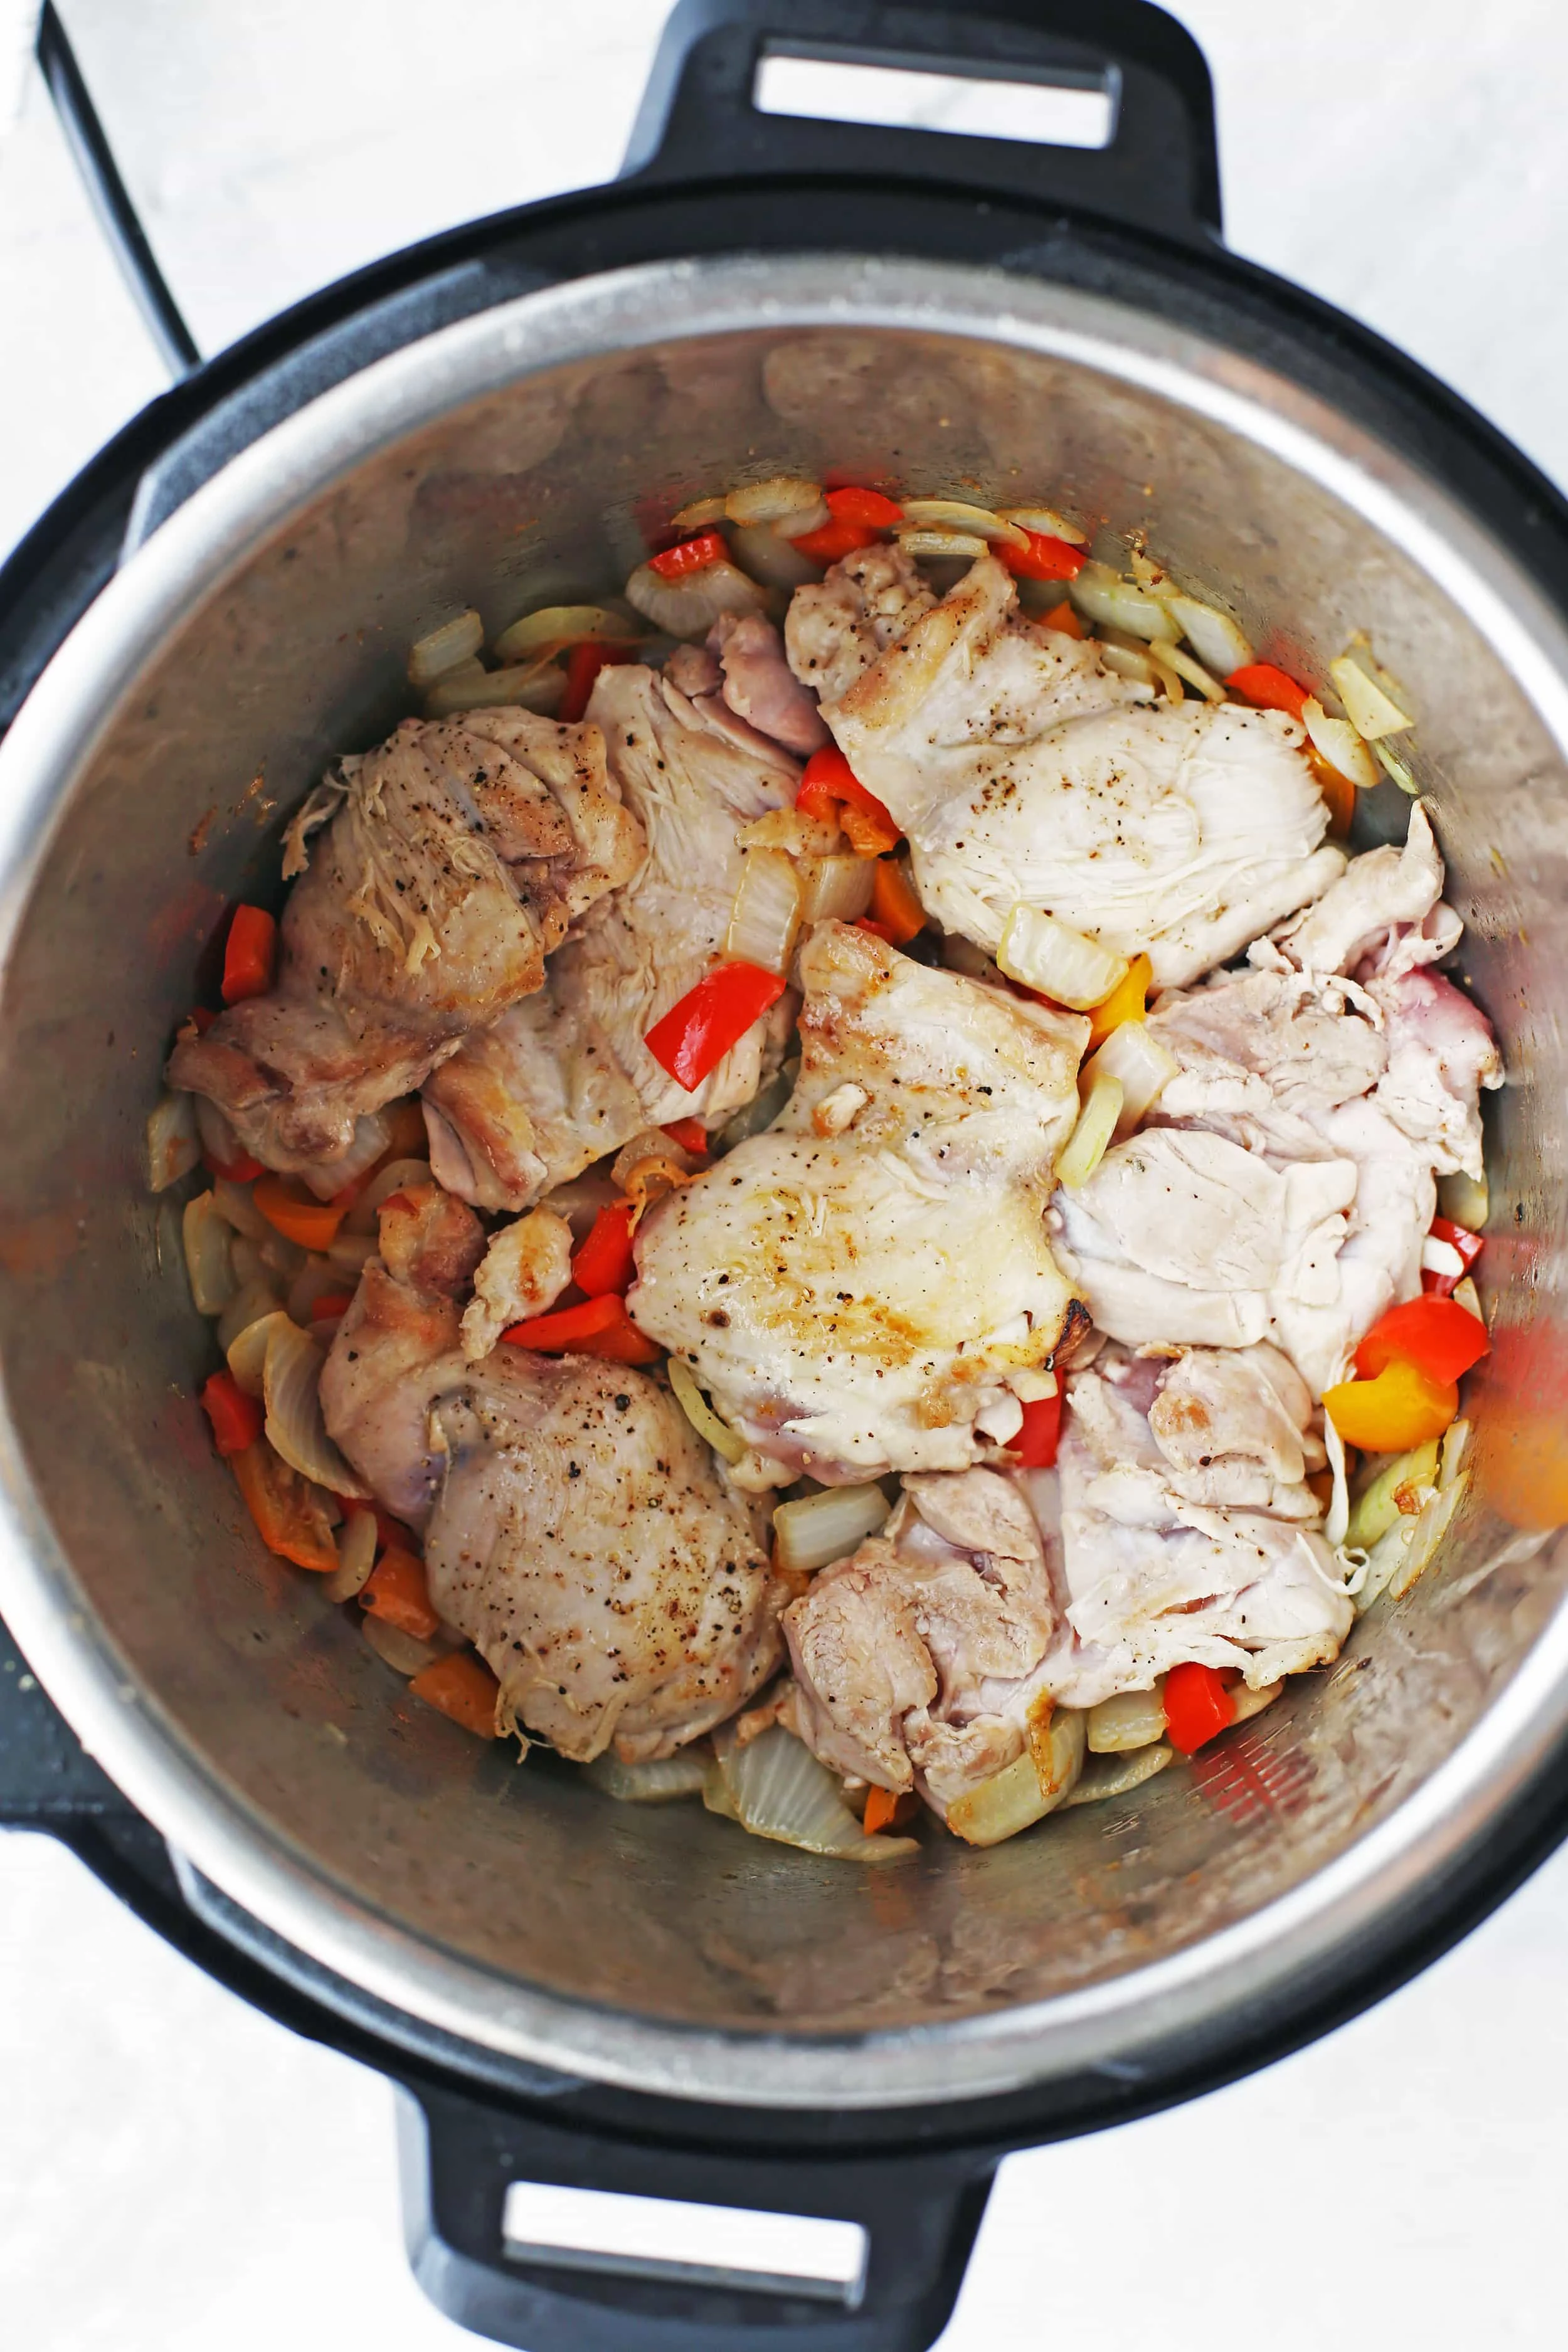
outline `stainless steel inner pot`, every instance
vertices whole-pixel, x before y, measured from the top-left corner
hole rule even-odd
[[[788,257],[648,266],[525,297],[418,341],[327,394],[249,448],[153,535],[74,631],[0,750],[5,1175],[0,1238],[5,1517],[0,1604],[57,1702],[128,1796],[209,1880],[292,1945],[386,2002],[486,2050],[635,2087],[719,2102],[873,2107],[1005,2091],[1109,2066],[1328,1970],[1474,1844],[1568,1728],[1567,1551],[1542,1532],[1568,1513],[1556,1452],[1568,1362],[1553,1342],[1563,1278],[1568,634],[1514,557],[1430,479],[1282,375],[1114,301],[974,267]],[[185,1292],[175,1205],[145,1193],[141,1139],[164,1051],[227,901],[275,877],[279,826],[333,751],[372,743],[403,711],[405,646],[455,605],[477,603],[492,632],[535,601],[617,585],[675,505],[743,475],[837,467],[987,501],[1037,494],[1137,530],[1281,658],[1321,667],[1362,626],[1417,700],[1419,761],[1467,929],[1463,970],[1500,1031],[1510,1078],[1491,1118],[1492,1234],[1483,1264],[1497,1352],[1473,1387],[1482,1431],[1475,1490],[1441,1559],[1403,1604],[1376,1606],[1332,1670],[1301,1678],[1258,1725],[1114,1807],[1081,1809],[986,1853],[939,1838],[902,1871],[862,1874],[752,1840],[693,1807],[619,1809],[548,1758],[519,1765],[416,1706],[309,1579],[260,1549],[194,1400],[212,1344]],[[1391,785],[1366,802],[1366,839],[1402,835],[1407,805]]]

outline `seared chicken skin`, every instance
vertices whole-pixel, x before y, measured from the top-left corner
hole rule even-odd
[[[424,1092],[436,1174],[453,1192],[482,1207],[519,1209],[649,1126],[694,1114],[714,1123],[752,1099],[761,1085],[766,1026],[757,1023],[693,1094],[678,1087],[645,1046],[646,1032],[702,977],[720,954],[742,871],[739,828],[793,800],[800,771],[789,755],[729,710],[716,692],[690,698],[651,669],[627,665],[602,671],[588,709],[605,738],[611,776],[647,838],[647,854],[633,877],[594,908],[552,961],[544,997],[520,1004],[436,1072]]]
[[[625,1761],[668,1755],[733,1714],[774,1668],[781,1647],[763,1528],[754,1507],[721,1483],[712,1458],[666,1388],[641,1370],[588,1357],[550,1359],[506,1346],[473,1363],[464,1356],[458,1303],[484,1255],[484,1238],[472,1212],[426,1185],[382,1219],[382,1258],[371,1260],[326,1360],[320,1392],[328,1426],[384,1507],[423,1533],[429,1595],[444,1619],[472,1640],[500,1681],[500,1716],[584,1762],[612,1746]],[[529,1228],[537,1269],[549,1281],[550,1229]],[[522,1252],[511,1248],[504,1280],[518,1278]]]
[[[958,1469],[988,1458],[1021,1424],[1019,1392],[1085,1318],[1053,1257],[1043,1222],[1054,1160],[1078,1116],[1076,1072],[1088,1024],[952,973],[930,970],[847,924],[817,925],[800,954],[802,1068],[793,1100],[773,1129],[752,1139],[652,1208],[639,1230],[630,1312],[643,1329],[687,1360],[752,1452],[736,1474],[748,1485],[782,1485],[806,1472],[827,1484],[901,1469]]]
[[[1061,1622],[1039,1533],[1019,1485],[993,1470],[974,1469],[958,1475],[911,1477],[884,1532],[865,1541],[854,1556],[824,1570],[784,1615],[795,1683],[786,1703],[790,1725],[829,1768],[897,1792],[915,1788],[938,1811],[1014,1761],[1027,1741],[1029,1706],[1043,1694],[1039,1670],[1059,1635]]]
[[[987,554],[938,605],[915,609],[911,625],[856,675],[864,630],[846,617],[842,650],[829,644],[830,609],[821,598],[788,633],[797,674],[824,680],[824,716],[856,774],[908,834],[921,899],[941,924],[994,955],[1012,908],[1021,900],[1128,956],[1147,950],[1158,986],[1183,985],[1235,955],[1272,924],[1319,897],[1344,869],[1344,854],[1323,842],[1329,814],[1307,761],[1304,730],[1282,714],[1196,702],[1150,704],[1149,690],[1108,670],[1095,645],[1024,621],[1009,574]]]
[[[1362,856],[1302,922],[1254,951],[1254,967],[1160,999],[1149,1029],[1180,1063],[1142,1131],[1108,1151],[1087,1185],[1058,1195],[1064,1254],[1100,1327],[1119,1340],[1245,1346],[1268,1336],[1289,1353],[1316,1396],[1341,1377],[1358,1339],[1388,1306],[1419,1293],[1421,1250],[1436,1208],[1435,1173],[1482,1169],[1478,1089],[1501,1084],[1501,1066],[1485,1017],[1455,986],[1423,965],[1452,944],[1454,918],[1440,903],[1443,872],[1424,809],[1415,807],[1404,853],[1382,848]]]
[[[306,865],[282,915],[279,968],[273,992],[229,1007],[204,1035],[184,1032],[168,1066],[171,1084],[209,1097],[226,1116],[241,1145],[269,1168],[302,1171],[343,1159],[360,1118],[416,1087],[464,1038],[542,985],[545,957],[595,899],[631,876],[644,850],[640,829],[608,776],[597,726],[561,726],[523,710],[492,709],[438,723],[407,719],[377,751],[342,763],[341,781],[324,786],[296,820],[286,874]],[[327,827],[311,852],[304,845],[316,824]]]

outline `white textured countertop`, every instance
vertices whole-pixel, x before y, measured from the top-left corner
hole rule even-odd
[[[1003,2169],[945,2352],[1021,2352],[1067,2343],[1200,2352],[1247,2335],[1279,2352],[1384,2352],[1388,2346],[1542,2347],[1560,2341],[1561,2116],[1568,2105],[1568,1856],[1562,1856],[1455,1954],[1380,2009],[1263,2075],[1149,2123],[1014,2159]],[[18,2352],[340,2352],[346,2344],[399,2352],[468,2342],[425,2305],[405,2272],[398,2230],[389,2095],[378,2078],[287,2034],[191,1969],[47,1841],[16,1836],[0,1847],[0,2337]],[[64,0],[63,12],[170,280],[208,352],[328,278],[448,223],[614,173],[664,12],[660,0]],[[1453,383],[1559,480],[1568,480],[1568,319],[1563,257],[1568,221],[1568,13],[1544,0],[1181,0],[1215,73],[1230,243],[1373,324]],[[25,0],[0,2],[0,552],[117,425],[161,386],[158,365],[98,239],[37,81],[15,70]]]

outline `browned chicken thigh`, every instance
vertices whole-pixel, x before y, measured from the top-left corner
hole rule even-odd
[[[283,912],[278,980],[271,992],[229,1007],[204,1036],[185,1030],[169,1063],[170,1082],[216,1102],[244,1148],[269,1168],[301,1172],[344,1158],[359,1119],[416,1087],[467,1035],[542,986],[545,957],[599,896],[631,876],[643,854],[642,832],[607,773],[599,728],[559,725],[522,709],[478,709],[440,724],[409,719],[376,751],[345,762],[295,821],[287,873],[308,863]],[[327,829],[310,852],[305,839],[318,824]]]

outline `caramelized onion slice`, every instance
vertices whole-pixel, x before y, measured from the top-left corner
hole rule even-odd
[[[341,1496],[368,1498],[369,1491],[327,1434],[318,1391],[325,1353],[287,1317],[271,1320],[263,1370],[267,1437],[282,1459],[306,1477]]]
[[[715,1769],[734,1818],[752,1833],[817,1854],[879,1864],[901,1859],[919,1852],[916,1841],[880,1834],[868,1837],[844,1800],[838,1781],[794,1735],[775,1724],[742,1747],[731,1726],[714,1735]]]

